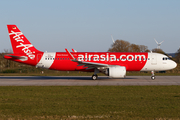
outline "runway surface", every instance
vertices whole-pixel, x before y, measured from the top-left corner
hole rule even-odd
[[[84,77],[78,76],[0,76],[0,86],[133,86],[152,85],[180,85],[180,76],[156,76],[156,78],[155,80],[151,80],[150,76],[126,76],[126,78],[122,79],[111,79],[107,77],[103,76],[99,76],[98,80],[91,80],[91,77],[89,76],[82,76]]]

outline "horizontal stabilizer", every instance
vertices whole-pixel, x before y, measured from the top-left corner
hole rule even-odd
[[[28,57],[26,56],[15,55],[7,54],[9,55],[5,55],[4,58],[19,59],[18,60],[24,61],[28,60]]]

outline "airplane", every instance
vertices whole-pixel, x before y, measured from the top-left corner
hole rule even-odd
[[[33,66],[54,70],[65,71],[78,71],[95,72],[92,76],[92,80],[97,80],[98,78],[97,72],[98,73],[103,73],[111,78],[125,78],[127,70],[128,71],[151,71],[152,74],[151,79],[154,80],[155,76],[154,72],[157,71],[161,71],[170,70],[176,67],[177,65],[174,61],[170,59],[165,55],[157,53],[147,52],[78,52],[73,49],[71,50],[74,52],[69,52],[66,48],[65,51],[67,52],[44,52],[40,51],[35,48],[18,28],[16,25],[7,25],[8,30],[11,43],[13,51],[13,53],[11,54],[4,55],[4,58],[10,60],[21,63],[26,64]]]

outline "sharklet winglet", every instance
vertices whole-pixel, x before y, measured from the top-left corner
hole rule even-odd
[[[72,60],[76,60],[72,54],[66,49],[65,50],[68,54]]]

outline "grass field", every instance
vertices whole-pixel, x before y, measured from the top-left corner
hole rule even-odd
[[[71,87],[61,86],[27,86],[23,87],[9,86],[0,87],[0,119],[69,119],[132,119],[180,119],[180,86],[75,86]]]

